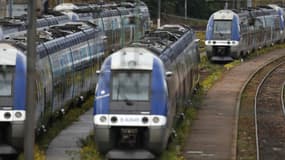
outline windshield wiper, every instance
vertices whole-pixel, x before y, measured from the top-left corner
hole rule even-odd
[[[218,31],[219,35],[222,37],[225,35],[220,31]]]
[[[128,99],[126,95],[124,95],[124,99],[125,97],[124,102],[127,104],[125,105],[132,106],[133,104],[133,102]]]
[[[133,105],[133,102],[130,101],[126,95],[121,93],[121,96],[120,93],[121,84],[120,81],[118,86],[117,93],[117,101],[121,100],[119,99],[119,95],[120,96],[124,98],[123,100],[126,104],[126,105],[130,106]]]

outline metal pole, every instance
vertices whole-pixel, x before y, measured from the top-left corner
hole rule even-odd
[[[24,150],[24,154],[25,160],[34,160],[34,151],[35,135],[34,131],[35,127],[35,96],[35,75],[36,71],[35,67],[36,49],[36,0],[29,0],[28,3],[28,24],[27,55],[27,83],[26,112],[25,129]]]
[[[13,15],[13,0],[9,0],[9,17],[12,17]]]
[[[187,18],[187,0],[185,0],[185,21]]]
[[[157,28],[161,27],[160,26],[160,24],[161,14],[160,16],[161,8],[161,0],[158,0],[158,15],[157,24]]]

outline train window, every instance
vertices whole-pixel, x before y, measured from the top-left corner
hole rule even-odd
[[[149,72],[119,71],[115,71],[117,72],[113,72],[112,81],[112,100],[119,101],[129,100],[142,101],[149,101],[149,96],[150,74]]]
[[[86,58],[84,57],[88,57],[88,55],[87,46],[83,46],[85,47],[80,48],[80,54],[82,59]]]
[[[213,32],[215,33],[222,34],[229,34],[231,33],[232,25],[232,21],[228,20],[215,20],[214,23],[214,28]]]
[[[13,73],[12,68],[9,67],[9,68],[5,66],[0,66],[0,96],[11,96],[12,94],[12,81]]]

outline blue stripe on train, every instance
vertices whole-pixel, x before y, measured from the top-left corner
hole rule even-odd
[[[26,109],[25,104],[26,106],[26,88],[27,84],[26,83],[27,75],[26,56],[21,53],[18,53],[16,59],[16,63],[14,83],[14,109],[17,110],[24,110]]]
[[[164,76],[165,72],[163,69],[163,64],[157,59],[154,58],[152,75],[151,90],[151,114],[158,115],[167,115],[167,110],[168,112],[167,105],[167,92],[166,83],[164,79],[166,77]]]
[[[95,100],[94,105],[94,109],[93,114],[109,114],[110,101],[110,89],[111,67],[111,58],[110,58],[106,60],[106,61],[102,66],[102,67],[98,83],[97,87],[98,86],[95,97],[102,97],[104,98],[99,98]],[[109,96],[107,96],[108,94]],[[103,93],[105,94],[102,94]]]
[[[234,15],[232,23],[232,40],[239,41],[240,41],[240,34],[239,21],[239,17],[236,15]]]

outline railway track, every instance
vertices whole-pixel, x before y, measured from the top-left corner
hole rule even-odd
[[[282,109],[285,117],[285,83],[284,81],[283,85],[281,97]]]
[[[278,123],[271,124],[274,120],[270,120],[270,122],[266,123],[267,127],[272,131],[269,133],[267,133],[268,139],[259,139],[264,137],[257,134],[261,132],[260,129],[265,126],[260,120],[259,116],[266,113],[266,118],[269,114],[273,114],[269,117],[276,119],[281,120],[280,116],[282,112],[281,105],[279,104],[279,112],[278,118],[274,115],[277,111],[273,113],[269,110],[263,110],[262,108],[272,109],[273,104],[267,105],[255,100],[263,99],[261,98],[258,93],[266,94],[269,99],[261,101],[267,102],[270,98],[270,102],[274,101],[276,94],[279,94],[277,103],[280,102],[280,98],[282,85],[283,82],[279,82],[283,77],[283,81],[285,80],[285,76],[271,76],[283,65],[283,71],[285,74],[284,63],[285,57],[282,57],[263,66],[251,76],[251,77],[246,83],[241,94],[241,99],[239,107],[238,133],[237,146],[237,155],[236,159],[255,159],[259,160],[259,158],[263,159],[269,159],[264,157],[264,148],[269,142],[271,133],[276,131],[278,127],[274,129],[273,125]],[[269,77],[273,77],[271,83],[273,83],[277,86],[279,85],[280,89],[279,92],[276,88],[272,89],[269,89],[271,85],[267,83],[269,85],[261,87],[268,79],[269,81]],[[263,88],[265,90],[275,91],[274,95],[270,93],[271,94],[258,91]],[[271,147],[271,150],[277,151],[280,150],[280,147]],[[262,150],[259,150],[261,144],[262,146]],[[262,133],[265,132],[266,134],[266,130],[262,130]],[[285,150],[285,142],[283,147]],[[285,124],[285,122],[283,116],[283,120]],[[257,125],[261,123],[263,125]],[[261,127],[259,130],[257,127]],[[281,150],[285,153],[283,149]],[[261,105],[261,107],[258,106]]]
[[[256,124],[257,132],[257,136],[256,140],[258,145],[259,155],[257,155],[257,159],[265,160],[268,159],[283,159],[285,156],[285,127],[284,114],[283,110],[282,101],[283,97],[282,92],[283,84],[285,80],[285,63],[283,62],[271,71],[263,80],[259,85],[255,100]]]

